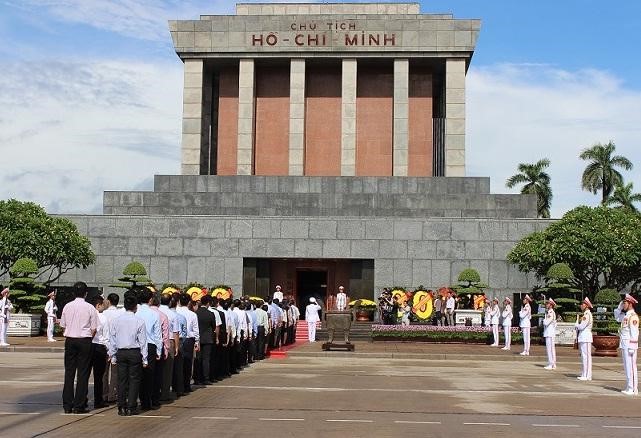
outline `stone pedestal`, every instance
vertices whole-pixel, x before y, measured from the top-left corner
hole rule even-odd
[[[573,345],[576,339],[577,334],[573,323],[561,322],[557,322],[556,331],[556,345]]]
[[[473,326],[478,326],[482,325],[482,311],[477,310],[465,309],[459,309],[455,311],[455,325],[465,325],[467,318],[471,318]]]
[[[41,314],[12,314],[9,323],[7,334],[10,336],[37,336],[40,334],[41,326]]]

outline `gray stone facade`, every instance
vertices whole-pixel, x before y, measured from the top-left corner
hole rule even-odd
[[[536,217],[536,196],[505,194],[489,194],[489,178],[403,177],[362,177],[222,176],[155,176],[155,192],[104,192],[104,214],[146,215],[153,214],[181,215],[304,216],[314,217],[331,216],[378,217],[467,217],[490,218],[519,218]]]
[[[138,260],[146,266],[152,279],[159,284],[166,282],[184,283],[195,281],[208,285],[227,283],[237,291],[242,290],[243,258],[279,258],[284,256],[296,258],[374,259],[375,292],[392,285],[415,287],[421,284],[433,288],[454,284],[461,269],[472,267],[478,270],[483,281],[489,282],[492,290],[500,294],[521,292],[534,286],[534,279],[519,272],[506,261],[506,255],[519,239],[536,230],[544,229],[551,222],[534,219],[478,219],[444,218],[416,219],[407,218],[307,217],[261,217],[233,216],[224,217],[202,216],[66,216],[78,226],[80,232],[90,237],[98,262],[86,270],[75,270],[64,276],[62,284],[81,280],[106,288],[121,274],[124,265],[133,260]]]

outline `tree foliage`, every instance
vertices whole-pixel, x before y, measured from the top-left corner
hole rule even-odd
[[[79,233],[75,224],[66,218],[49,216],[43,208],[34,203],[12,200],[0,201],[0,277],[8,273],[10,269],[18,259],[27,258],[33,259],[39,268],[37,277],[45,286],[57,280],[65,273],[74,268],[85,268],[95,262],[95,257],[89,239]]]
[[[637,202],[641,202],[641,193],[634,193],[633,184],[631,182],[625,185],[617,185],[614,190],[614,193],[609,197],[605,203],[606,206],[610,206],[615,208],[626,209],[638,213],[638,208],[633,204]]]
[[[136,261],[132,261],[125,266],[123,270],[123,276],[117,279],[119,282],[110,286],[128,289],[139,285],[146,286],[152,285],[151,280],[147,277],[147,273],[146,269],[142,263]]]
[[[561,220],[552,224],[544,230],[532,233],[521,240],[508,255],[508,261],[516,265],[521,272],[533,272],[540,278],[545,277],[550,266],[556,263],[567,263],[575,276],[567,282],[592,297],[600,289],[604,287],[620,290],[629,285],[635,291],[641,286],[641,217],[628,211],[601,207],[594,208],[582,206],[576,208],[565,214]]]
[[[519,164],[517,168],[519,172],[509,178],[506,182],[507,188],[512,188],[519,184],[524,184],[521,190],[521,194],[532,194],[537,195],[537,211],[538,217],[545,218],[550,218],[550,207],[553,196],[550,184],[550,175],[544,170],[550,165],[550,161],[546,157],[533,164],[527,164],[523,163]]]
[[[582,188],[595,194],[601,189],[602,195],[602,205],[606,203],[615,186],[623,184],[623,178],[617,167],[627,170],[631,170],[633,165],[625,156],[613,155],[617,146],[611,141],[604,145],[598,143],[589,148],[584,149],[579,157],[584,160],[589,162],[582,175]]]
[[[46,299],[44,286],[35,280],[35,278],[39,271],[37,264],[34,260],[27,258],[22,258],[17,260],[10,269],[10,290],[18,312],[31,313],[40,312],[43,310]]]

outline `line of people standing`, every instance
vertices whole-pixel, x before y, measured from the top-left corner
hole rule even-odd
[[[94,378],[94,408],[102,408],[117,400],[119,415],[136,415],[142,411],[153,410],[193,391],[193,385],[209,385],[238,373],[249,364],[265,358],[271,340],[275,346],[294,341],[295,334],[292,328],[298,315],[292,302],[283,307],[277,300],[262,303],[245,299],[223,300],[205,294],[196,300],[184,293],[160,295],[146,287],[138,286],[129,289],[124,295],[124,308],[118,309],[119,295],[111,294],[106,298],[95,296],[89,304],[86,300],[87,285],[79,281],[74,286],[75,299],[64,307],[59,323],[64,330],[65,342],[65,381],[63,391],[63,406],[65,413],[88,413],[88,382],[92,370]]]

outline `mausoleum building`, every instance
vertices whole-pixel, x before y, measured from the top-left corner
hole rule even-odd
[[[97,255],[97,265],[64,277],[70,282],[80,279],[103,286],[111,284],[128,261],[137,260],[146,265],[155,283],[196,281],[209,286],[222,283],[249,295],[265,295],[278,284],[302,300],[312,295],[323,299],[344,284],[351,297],[373,298],[383,286],[436,287],[453,284],[460,270],[473,266],[492,287],[508,294],[531,286],[532,280],[508,264],[505,256],[521,237],[548,224],[536,219],[536,196],[490,193],[488,177],[465,177],[465,82],[480,28],[480,20],[455,18],[450,14],[423,14],[417,3],[265,4],[237,4],[236,15],[203,15],[197,20],[170,21],[169,26],[176,53],[184,64],[184,83],[181,157],[182,175],[156,176],[153,192],[104,192],[104,215],[71,217],[90,238]]]

